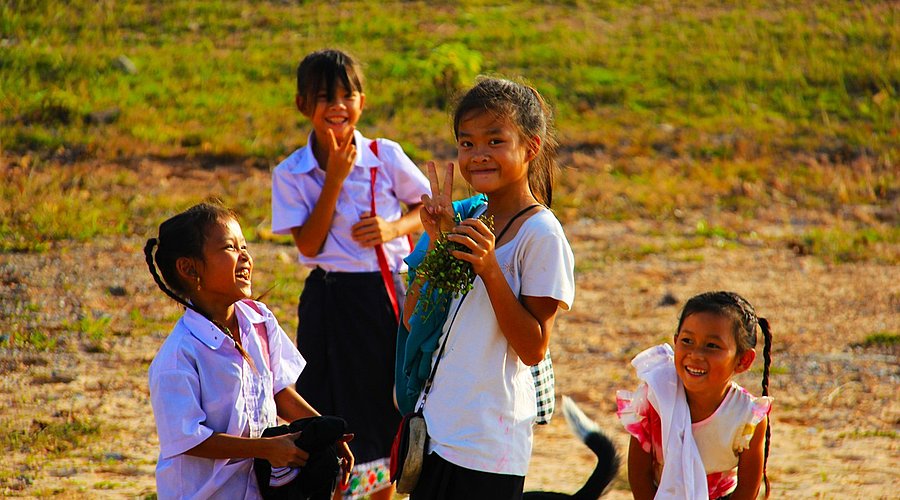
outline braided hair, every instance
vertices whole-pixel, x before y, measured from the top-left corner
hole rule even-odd
[[[771,355],[772,335],[768,320],[763,317],[758,317],[754,308],[746,299],[734,292],[720,291],[702,293],[689,299],[682,310],[676,332],[681,331],[682,324],[688,316],[697,313],[711,313],[721,315],[731,319],[733,324],[733,332],[737,347],[738,356],[751,349],[755,348],[757,344],[757,325],[763,335],[763,357],[764,361],[761,387],[763,396],[769,396],[769,371],[771,363]],[[770,484],[766,472],[766,466],[769,452],[771,431],[771,421],[766,428],[764,452],[763,477],[766,489],[765,499],[769,497],[770,491]]]
[[[210,321],[231,339],[236,348],[255,372],[255,365],[247,352],[235,338],[230,329],[212,318],[208,313],[189,301],[189,289],[179,275],[176,264],[179,258],[185,257],[203,260],[203,250],[208,229],[216,224],[225,223],[237,219],[236,214],[216,200],[198,204],[166,220],[160,225],[158,238],[149,238],[144,247],[145,259],[154,281],[165,294],[183,306],[196,312]]]

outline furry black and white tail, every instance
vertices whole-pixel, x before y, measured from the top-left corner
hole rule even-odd
[[[597,423],[588,418],[568,396],[562,396],[562,402],[563,414],[574,434],[580,438],[584,444],[596,454],[598,462],[593,472],[581,489],[572,495],[553,492],[527,492],[523,495],[525,500],[559,500],[564,499],[587,500],[594,500],[600,497],[606,488],[616,476],[621,462],[611,440],[601,432]]]

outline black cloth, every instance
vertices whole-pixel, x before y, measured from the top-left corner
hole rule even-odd
[[[254,470],[263,499],[293,499],[330,500],[337,485],[339,475],[341,470],[337,456],[337,441],[345,433],[346,423],[342,418],[330,416],[320,416],[296,420],[287,425],[282,425],[265,429],[261,437],[277,436],[302,431],[301,435],[294,441],[296,446],[308,452],[309,457],[305,466],[300,468],[300,473],[294,480],[287,484],[276,488],[270,487],[271,465],[266,459],[254,459]]]
[[[299,300],[298,315],[297,346],[307,363],[297,382],[297,390],[303,398],[321,413],[341,416],[348,422],[348,432],[355,435],[349,445],[358,465],[390,457],[390,448],[401,418],[393,402],[393,391],[397,322],[380,273],[327,273],[317,267],[307,278]],[[400,306],[406,290],[400,285],[401,278],[395,275]]]
[[[464,468],[448,462],[436,453],[432,453],[426,456],[418,483],[410,496],[408,500],[521,500],[523,495],[525,477],[512,475],[491,473]]]

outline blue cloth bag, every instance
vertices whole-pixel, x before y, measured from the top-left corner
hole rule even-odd
[[[410,327],[408,331],[401,320],[398,329],[395,366],[395,390],[399,411],[404,415],[413,411],[415,404],[430,373],[432,357],[438,345],[442,327],[446,320],[452,297],[450,293],[438,294],[436,290],[430,290],[426,281],[420,293],[420,297],[429,294],[433,309],[426,314],[422,310],[423,304],[427,301],[419,300],[409,321]],[[424,233],[409,256],[404,260],[409,267],[408,278],[409,286],[415,280],[417,268],[425,258],[430,240],[428,234]],[[455,214],[464,219],[473,217],[483,205],[487,204],[487,197],[481,193],[469,198],[452,202]]]

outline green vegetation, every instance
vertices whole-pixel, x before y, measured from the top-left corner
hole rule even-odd
[[[790,237],[793,248],[837,262],[868,260],[898,262],[900,127],[900,13],[891,2],[716,2],[701,0],[642,5],[623,0],[572,0],[553,3],[464,1],[458,3],[349,1],[336,4],[232,1],[110,2],[43,0],[0,4],[0,154],[0,224],[0,252],[44,252],[56,241],[145,234],[164,218],[210,195],[221,197],[240,212],[248,240],[290,242],[269,232],[269,185],[259,179],[236,182],[209,173],[206,192],[184,193],[153,181],[142,160],[167,162],[174,170],[226,165],[267,169],[306,140],[308,125],[293,107],[295,66],[311,50],[332,46],[349,50],[365,64],[367,105],[360,127],[369,135],[397,139],[417,162],[454,155],[448,113],[452,96],[482,73],[526,78],[554,104],[564,166],[553,206],[564,222],[582,218],[679,220],[697,229],[684,240],[623,249],[625,259],[709,245],[738,245],[755,229],[721,219],[720,212],[751,221],[770,208],[822,210],[847,223],[802,226]],[[868,215],[856,217],[852,207],[875,207]]]
[[[803,149],[843,159],[866,155],[880,162],[896,161],[900,86],[900,18],[890,2],[714,2],[698,0],[640,6],[628,1],[577,0],[554,3],[468,1],[446,6],[425,2],[342,2],[337,4],[239,1],[108,2],[6,1],[0,9],[0,80],[4,121],[0,140],[9,150],[70,151],[70,155],[96,154],[110,158],[136,153],[277,159],[305,140],[292,105],[294,66],[306,52],[326,46],[340,46],[357,55],[366,65],[368,105],[362,126],[372,134],[398,138],[423,158],[434,145],[446,145],[450,138],[445,106],[451,93],[468,84],[478,72],[527,77],[555,104],[564,145],[599,145],[655,154],[721,159]]]
[[[88,439],[93,439],[100,434],[100,425],[90,418],[69,418],[47,422],[34,420],[30,429],[19,429],[11,428],[0,440],[0,449],[7,450],[19,450],[34,455],[51,454],[57,454],[78,448],[86,443]]]
[[[863,347],[884,346],[897,346],[900,342],[900,334],[888,332],[877,332],[869,335],[858,345]]]

